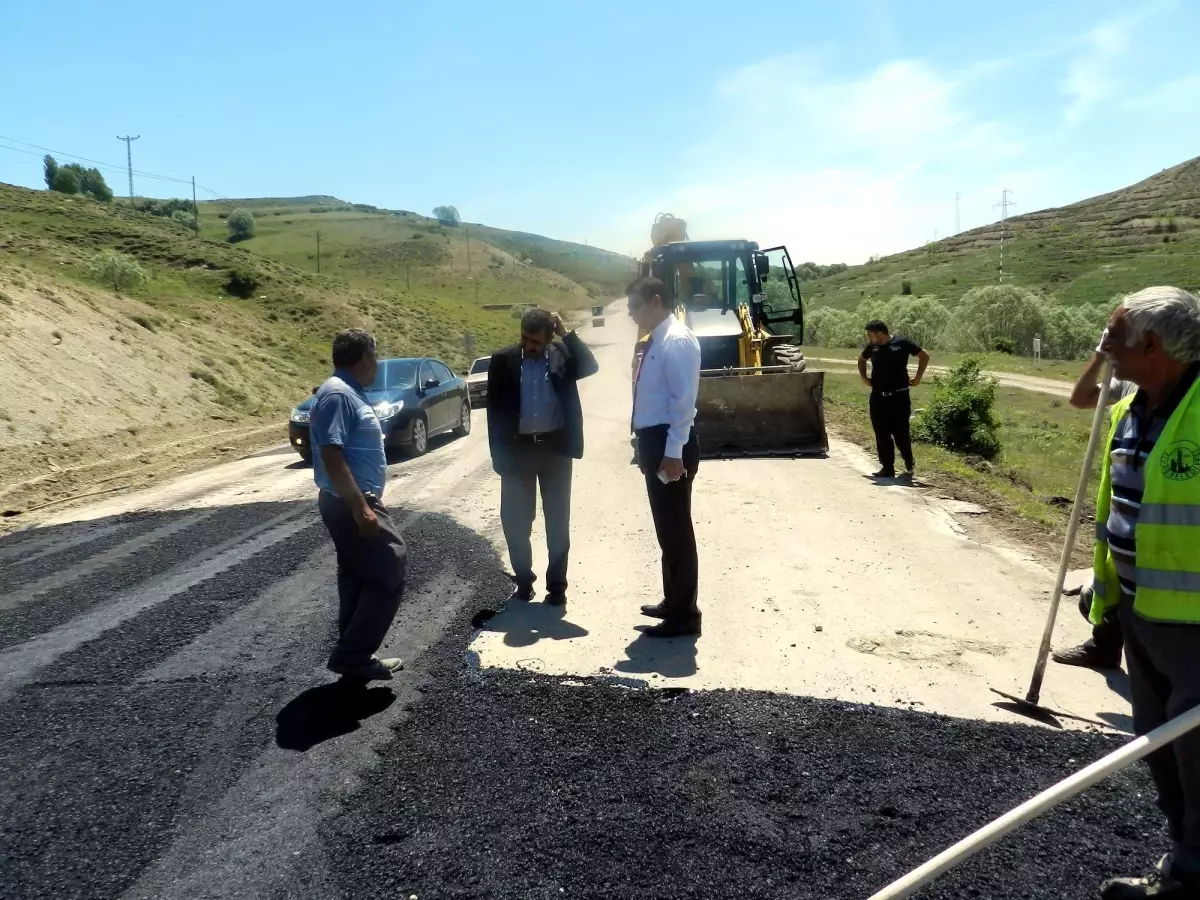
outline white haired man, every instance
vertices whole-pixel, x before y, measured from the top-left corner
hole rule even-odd
[[[1113,607],[1119,608],[1129,674],[1135,731],[1143,735],[1200,703],[1200,381],[1200,299],[1176,287],[1152,287],[1127,296],[1113,314],[1100,349],[1113,360],[1116,378],[1133,382],[1139,390],[1115,404],[1098,497],[1092,622],[1098,625]],[[1200,899],[1200,732],[1193,731],[1147,758],[1173,842],[1172,851],[1148,877],[1112,879],[1101,888],[1103,900],[1131,898]]]

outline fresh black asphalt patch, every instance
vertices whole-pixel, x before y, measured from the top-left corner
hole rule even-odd
[[[489,669],[472,677],[449,672],[432,683],[352,804],[327,824],[328,853],[344,897],[391,895],[427,898],[864,898],[1001,813],[1120,745],[1118,738],[1017,725],[996,725],[913,712],[753,692],[689,693],[673,697],[599,684],[572,686],[544,677]],[[921,896],[931,898],[1092,898],[1105,876],[1146,871],[1168,844],[1147,774],[1139,766],[1095,787],[939,880]]]

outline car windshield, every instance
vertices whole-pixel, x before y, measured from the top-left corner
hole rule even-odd
[[[380,362],[378,373],[373,382],[366,388],[366,392],[378,392],[410,388],[415,386],[419,361],[415,360],[385,360]]]
[[[490,361],[490,357],[484,357],[475,360],[472,364],[468,374],[487,373]]]

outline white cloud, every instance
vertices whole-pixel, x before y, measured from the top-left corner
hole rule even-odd
[[[1117,64],[1130,48],[1130,33],[1135,22],[1129,20],[1116,20],[1098,26],[1084,37],[1086,49],[1070,63],[1062,89],[1068,100],[1066,120],[1073,123],[1083,119],[1103,102],[1118,93],[1120,86],[1117,69]]]
[[[644,248],[654,213],[669,210],[688,219],[692,238],[743,237],[763,243],[787,243],[796,258],[860,263],[873,253],[886,254],[922,244],[936,231],[943,237],[953,230],[955,189],[967,190],[994,171],[1003,172],[1026,148],[1002,123],[972,116],[967,96],[974,78],[997,67],[978,67],[959,76],[945,76],[921,60],[894,60],[856,77],[831,77],[809,56],[786,56],[763,61],[736,71],[718,84],[713,119],[730,123],[686,156],[675,185],[610,225],[604,237],[613,246]],[[964,229],[992,219],[991,210],[971,210],[963,203]]]

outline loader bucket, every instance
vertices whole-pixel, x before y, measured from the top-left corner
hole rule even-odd
[[[752,374],[719,374],[702,376],[699,385],[695,429],[703,457],[822,455],[829,450],[823,405],[823,371],[794,371],[790,372],[760,372]]]

